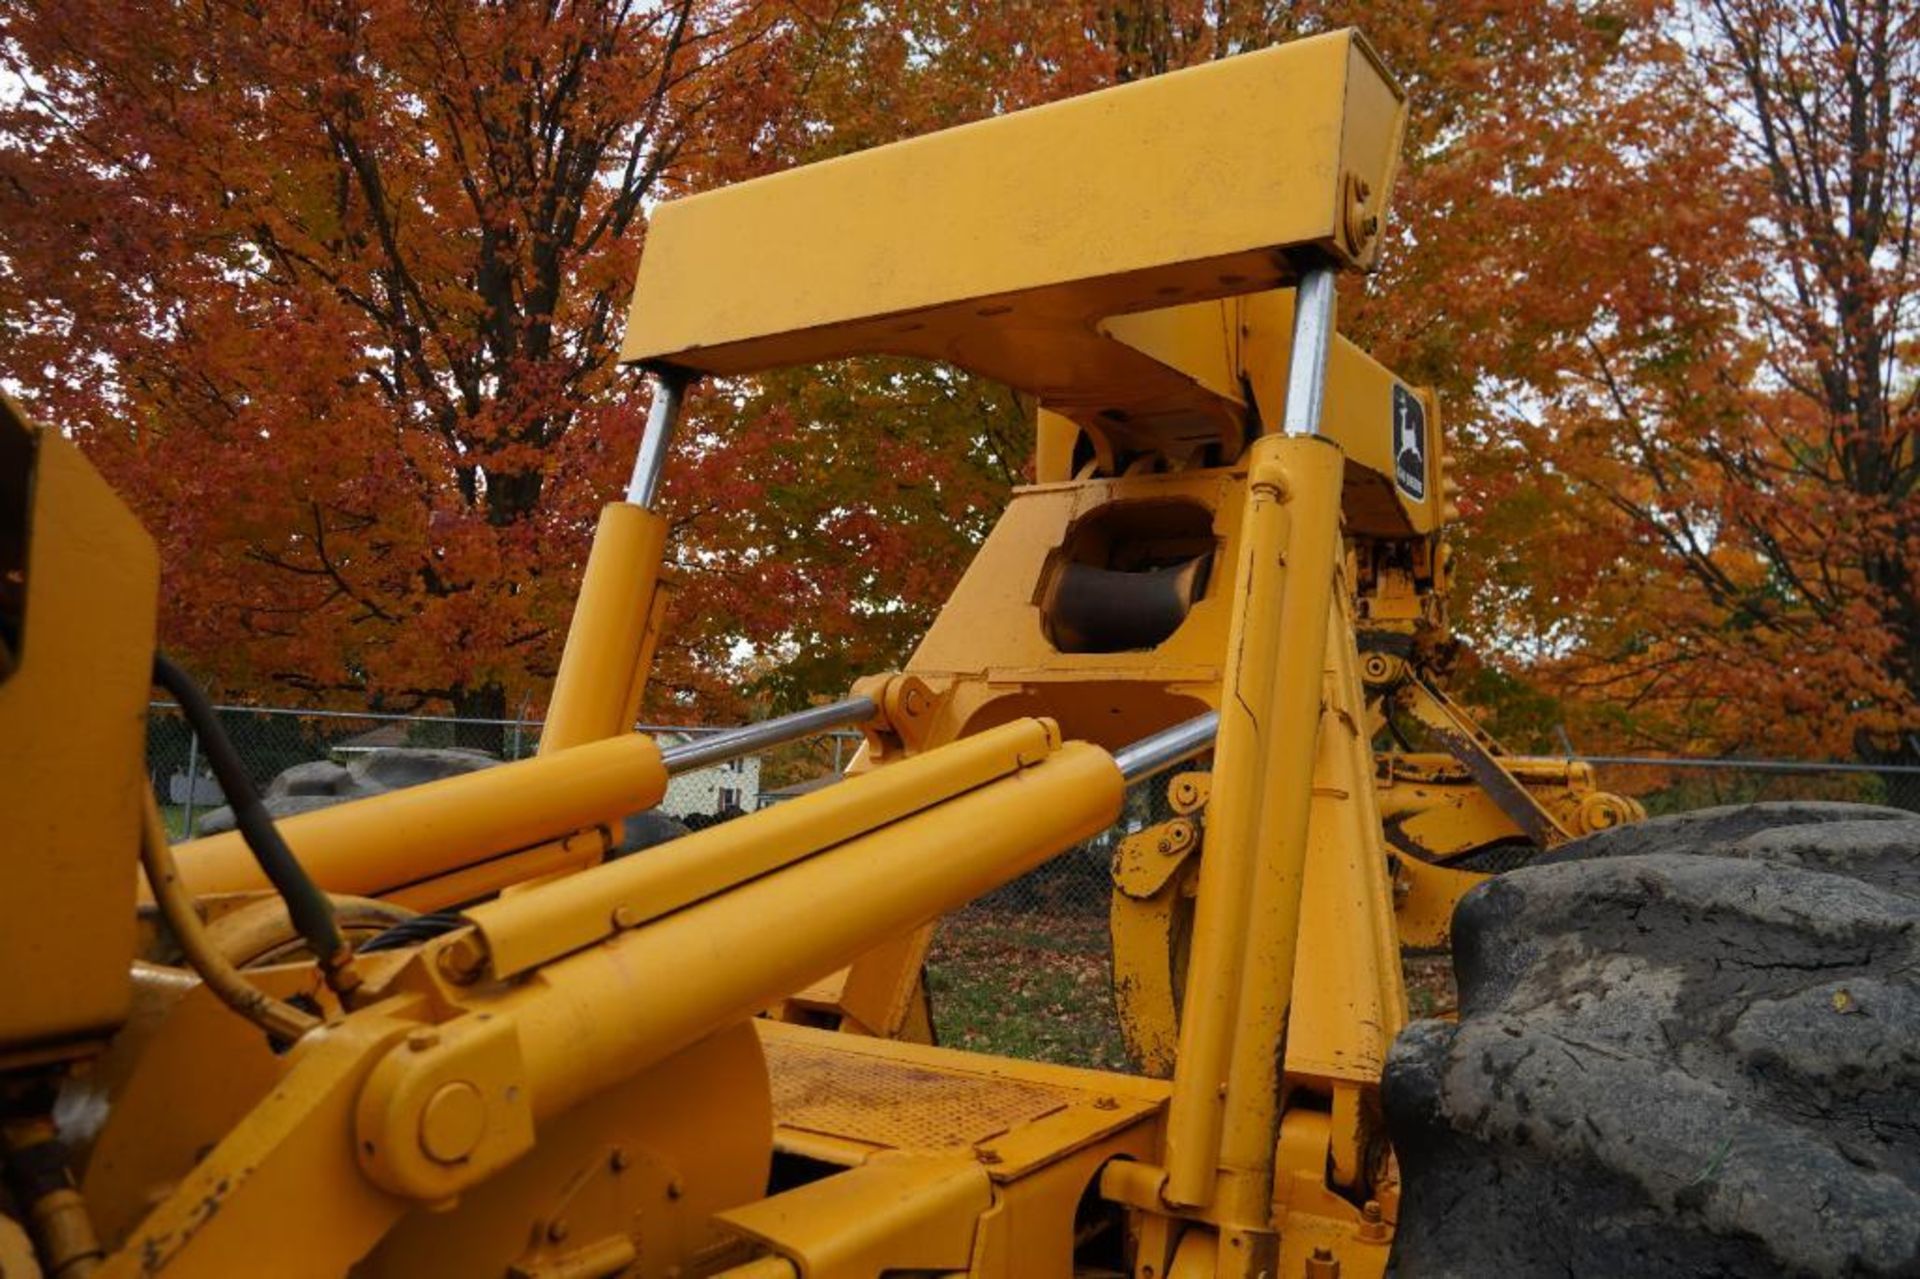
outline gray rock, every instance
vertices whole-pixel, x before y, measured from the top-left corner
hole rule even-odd
[[[262,804],[274,818],[285,818],[333,806],[355,795],[337,794],[309,794],[281,795],[270,797],[263,794]],[[234,830],[236,826],[231,807],[223,806],[196,815],[194,823],[195,836],[209,836]]]
[[[497,766],[500,761],[482,752],[463,749],[428,748],[384,748],[357,754],[347,766],[359,787],[379,790],[398,789]]]
[[[270,781],[261,793],[264,800],[285,796],[338,795],[346,793],[353,784],[353,777],[347,768],[330,760],[319,760],[295,765],[285,770]]]
[[[262,791],[262,804],[275,819],[289,817],[351,800],[495,766],[500,762],[480,752],[466,750],[394,747],[367,751],[345,766],[329,761],[312,761],[294,765],[273,778]],[[195,818],[195,834],[213,836],[236,828],[231,808],[223,805]]]

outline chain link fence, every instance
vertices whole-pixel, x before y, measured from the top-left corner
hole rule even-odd
[[[1108,921],[1111,858],[1123,837],[1172,816],[1163,776],[1130,789],[1121,821],[1106,832],[945,918],[936,930],[926,974],[938,1039],[951,1046],[1120,1070],[1128,1065],[1114,1006]],[[327,761],[352,771],[355,760],[388,747],[474,752],[498,759],[521,759],[538,749],[538,720],[481,720],[223,706],[218,713],[255,783],[265,789],[290,768]],[[1920,770],[1842,763],[1589,756],[1603,786],[1637,796],[1652,815],[1718,805],[1783,800],[1830,800],[1920,808]],[[838,777],[860,744],[857,732],[837,731],[674,778],[661,809],[694,829],[803,794]],[[149,718],[148,763],[175,837],[190,837],[224,804],[195,737],[171,704],[156,703]],[[1409,967],[1410,997],[1416,1016],[1436,1012],[1450,1001],[1450,974],[1443,956]],[[670,746],[722,728],[641,725]]]
[[[1636,796],[1652,816],[1718,806],[1766,802],[1823,801],[1885,805],[1920,813],[1920,768],[1859,763],[1725,758],[1670,759],[1605,755],[1581,757],[1594,766],[1603,785]]]
[[[356,773],[355,764],[389,748],[463,753],[484,760],[509,761],[529,757],[538,750],[541,722],[533,719],[489,720],[221,705],[214,709],[255,785],[266,793],[295,766],[329,763]],[[840,773],[861,740],[857,732],[831,731],[811,739],[673,777],[659,810],[695,829],[787,798]],[[224,801],[196,736],[173,703],[157,702],[149,707],[147,755],[149,774],[176,840],[224,829]],[[655,735],[664,748],[725,730],[721,727],[642,725],[636,730]]]

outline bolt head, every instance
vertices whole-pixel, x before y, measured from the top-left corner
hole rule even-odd
[[[421,1112],[419,1134],[421,1149],[434,1161],[444,1164],[458,1163],[471,1155],[483,1138],[486,1125],[486,1106],[479,1089],[469,1081],[453,1081],[442,1085],[428,1100]]]
[[[486,949],[478,937],[470,931],[459,936],[439,951],[435,962],[443,976],[456,983],[468,983],[479,977],[486,967]]]

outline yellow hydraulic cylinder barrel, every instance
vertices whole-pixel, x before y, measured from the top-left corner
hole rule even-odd
[[[539,893],[502,898],[467,912],[488,944],[492,975],[504,978],[599,941],[612,932],[636,926],[1006,776],[1048,758],[1057,744],[1056,730],[1047,722],[1026,718],[846,780],[815,793],[679,839],[651,851],[648,856],[614,862],[542,888]]]
[[[668,778],[657,747],[650,738],[630,733],[558,752],[286,818],[278,823],[286,842],[319,887],[329,893],[372,896],[465,868],[487,859],[554,841],[585,828],[616,824],[628,814],[653,807],[664,794]],[[182,879],[195,894],[264,890],[269,884],[237,831],[180,844],[174,849]]]
[[[615,501],[602,510],[538,747],[542,755],[631,731],[648,655],[648,635],[666,536],[666,520],[641,505]]]
[[[1227,1078],[1216,1216],[1228,1225],[1262,1231],[1270,1217],[1282,1071],[1293,987],[1320,721],[1326,689],[1325,664],[1336,574],[1342,548],[1340,522],[1344,458],[1338,446],[1319,438],[1291,438],[1271,444],[1280,483],[1286,488],[1292,522],[1277,620],[1281,644],[1267,687],[1242,686],[1268,737],[1255,806],[1259,813],[1238,1000]],[[1256,467],[1253,507],[1280,500],[1266,474]]]
[[[1235,577],[1238,589],[1228,640],[1229,663],[1221,698],[1207,823],[1167,1139],[1167,1200],[1194,1207],[1212,1202],[1226,1095],[1242,1000],[1250,917],[1257,895],[1269,913],[1271,888],[1261,888],[1263,854],[1272,852],[1264,816],[1269,809],[1298,810],[1286,822],[1303,827],[1311,795],[1312,748],[1317,724],[1326,622],[1334,564],[1323,531],[1306,525],[1324,523],[1338,536],[1341,454],[1336,446],[1316,438],[1269,436],[1255,444]],[[1305,704],[1307,713],[1289,718],[1280,702]],[[1304,751],[1307,772],[1299,779],[1291,771]],[[1309,606],[1320,610],[1308,624],[1299,619]],[[1303,835],[1291,855],[1304,855]]]
[[[517,1026],[536,1120],[560,1113],[642,1068],[836,969],[887,937],[918,926],[1031,869],[1110,825],[1119,816],[1125,781],[1108,753],[1084,743],[1068,743],[1039,763],[541,968],[503,995],[501,1009]],[[740,854],[751,853],[751,831],[740,839]],[[745,819],[715,831],[745,828]]]

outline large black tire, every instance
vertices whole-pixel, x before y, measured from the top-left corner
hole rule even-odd
[[[1395,1256],[1402,1276],[1920,1274],[1920,821],[1905,813],[1827,804],[1710,811],[1604,833],[1550,855],[1550,862],[1490,881],[1463,899],[1453,929],[1460,1021],[1415,1023],[1395,1043],[1382,1093],[1406,1184]]]
[[[1914,830],[1898,825],[1888,828],[1885,823],[1908,824],[1920,822],[1916,813],[1896,808],[1836,802],[1789,801],[1713,807],[1626,824],[1574,840],[1535,857],[1529,864],[1540,865],[1657,853],[1679,853],[1748,856],[1742,849],[1761,836],[1767,841],[1806,841],[1841,850],[1877,828],[1910,840]],[[1830,829],[1844,825],[1845,832]]]

